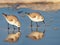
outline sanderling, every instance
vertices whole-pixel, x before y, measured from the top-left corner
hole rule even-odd
[[[14,34],[13,32],[13,34],[9,34],[5,40],[4,41],[4,42],[8,42],[12,43],[18,41],[19,37],[21,36],[21,32],[18,32]]]
[[[39,40],[43,38],[44,36],[45,30],[42,32],[35,31],[31,32],[29,35],[25,36],[34,40]]]
[[[46,23],[44,21],[44,17],[39,13],[36,12],[30,13],[25,12],[26,15],[27,13],[27,15],[31,20],[31,30],[32,28],[32,22],[36,22],[37,26],[37,31],[38,29],[38,22],[41,22]]]
[[[8,23],[8,33],[9,31],[9,24],[14,25],[12,26],[17,26],[18,28],[18,32],[20,30],[21,24],[18,19],[15,15],[8,15],[4,13],[2,13]],[[14,28],[14,30],[15,30],[15,29]]]

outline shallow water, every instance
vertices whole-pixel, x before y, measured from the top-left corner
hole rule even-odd
[[[60,32],[60,10],[53,12],[54,11],[48,12],[41,11],[35,10],[33,10],[28,8],[24,8],[17,10],[16,10],[12,8],[0,8],[0,44],[3,45],[60,45],[60,34],[59,36]],[[30,20],[27,16],[23,18],[19,15],[24,15],[24,12],[38,12],[42,14],[44,16],[45,20],[45,26],[42,22],[38,24],[40,25],[39,30],[39,31],[43,32],[45,28],[46,31],[44,35],[45,35],[43,39],[39,40],[36,41],[28,38],[26,38],[26,34],[27,36],[30,32],[31,34],[30,24]],[[4,40],[8,34],[7,28],[7,26],[8,28],[7,23],[5,19],[2,15],[2,13],[11,14],[15,15],[19,18],[19,22],[20,21],[22,25],[21,28],[21,32],[22,34],[20,38],[17,42],[13,43],[4,42]],[[36,25],[33,21],[33,28],[34,26],[33,30],[35,30]],[[18,11],[23,11],[23,13],[19,14],[16,12],[20,12]],[[9,30],[13,30],[12,26],[10,24],[11,29]],[[26,22],[27,20],[27,24]],[[26,21],[25,22],[25,20],[26,20]],[[16,28],[16,30],[17,30],[17,29]]]

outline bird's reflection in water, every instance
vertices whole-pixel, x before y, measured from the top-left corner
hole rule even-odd
[[[43,32],[36,31],[32,31],[29,35],[25,36],[34,40],[39,40],[43,38],[44,37],[45,29]]]
[[[11,42],[9,43],[17,42],[20,36],[21,36],[21,32],[15,32],[17,33],[8,34],[7,38],[3,41],[7,42]]]

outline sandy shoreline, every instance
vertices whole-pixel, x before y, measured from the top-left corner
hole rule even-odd
[[[58,3],[46,2],[48,3],[44,2],[39,3],[41,2],[38,3],[36,2],[34,3],[0,3],[0,8],[11,7],[12,7],[16,4],[20,4],[19,5],[17,8],[17,9],[22,8],[29,8],[35,10],[39,10],[46,11],[50,11],[54,10],[52,11],[60,10],[60,3]]]

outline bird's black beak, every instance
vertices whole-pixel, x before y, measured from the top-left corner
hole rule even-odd
[[[19,11],[18,14],[23,13],[23,11]]]
[[[22,15],[20,16],[24,18],[27,14],[28,15],[30,15],[30,13],[26,12],[25,13],[26,15]],[[20,11],[19,13],[21,13]]]
[[[30,13],[26,12],[25,13],[25,14],[30,15]]]
[[[45,21],[42,22],[45,24]]]
[[[3,16],[7,17],[7,14],[3,13],[2,12]]]

